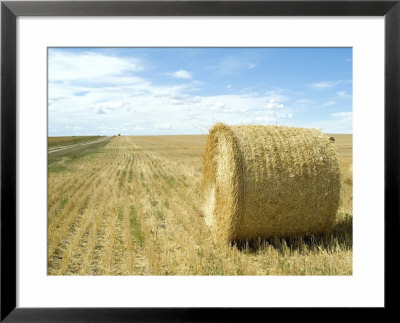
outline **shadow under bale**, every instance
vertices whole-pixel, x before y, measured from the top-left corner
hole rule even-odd
[[[236,241],[231,244],[236,247],[241,251],[245,251],[251,253],[255,253],[260,250],[272,247],[282,254],[287,253],[288,248],[292,254],[292,252],[302,253],[306,251],[312,251],[316,250],[329,252],[341,250],[352,250],[353,245],[352,232],[352,216],[346,213],[344,217],[337,221],[331,231],[325,235],[304,237],[294,237],[286,238],[278,237],[266,239],[259,238],[243,241]]]

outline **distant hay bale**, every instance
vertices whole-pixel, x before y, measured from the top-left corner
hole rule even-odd
[[[335,142],[335,138],[332,136],[328,138],[330,139],[329,140],[334,143]]]
[[[210,130],[203,159],[203,170],[202,189],[204,197],[204,208],[205,220],[214,230],[217,237],[223,241],[238,241],[256,238],[283,237],[317,235],[329,232],[334,222],[338,208],[340,192],[340,170],[334,145],[329,138],[318,130],[312,129],[258,125],[246,126],[229,126],[219,123]]]

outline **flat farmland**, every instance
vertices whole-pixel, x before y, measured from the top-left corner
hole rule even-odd
[[[341,200],[336,223],[331,233],[323,237],[257,240],[237,245],[220,245],[213,240],[211,231],[204,221],[202,211],[202,197],[200,184],[202,173],[202,155],[204,151],[206,136],[123,136],[113,137],[89,147],[81,148],[77,151],[58,152],[56,157],[49,157],[48,188],[48,274],[53,275],[352,275],[352,135],[334,135],[342,172]]]
[[[49,137],[48,140],[48,147],[50,151],[53,148],[57,148],[66,146],[71,145],[84,143],[93,141],[98,140],[102,138],[104,138],[104,136],[61,136],[59,137]]]

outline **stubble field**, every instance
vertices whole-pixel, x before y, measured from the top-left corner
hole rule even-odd
[[[209,227],[205,224],[202,213],[202,198],[200,185],[202,170],[202,159],[206,136],[157,136],[137,137],[117,136],[100,143],[73,150],[65,150],[49,155],[48,192],[48,274],[53,275],[352,275],[352,135],[334,135],[342,172],[341,200],[335,226],[331,233],[323,237],[259,240],[232,246],[220,245],[214,241]]]

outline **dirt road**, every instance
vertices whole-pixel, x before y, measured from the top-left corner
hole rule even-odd
[[[48,148],[48,153],[50,154],[55,152],[73,148],[80,147],[86,145],[97,143],[104,141],[111,138],[112,137],[104,137],[102,138],[97,140],[81,143],[69,145],[57,147]]]

